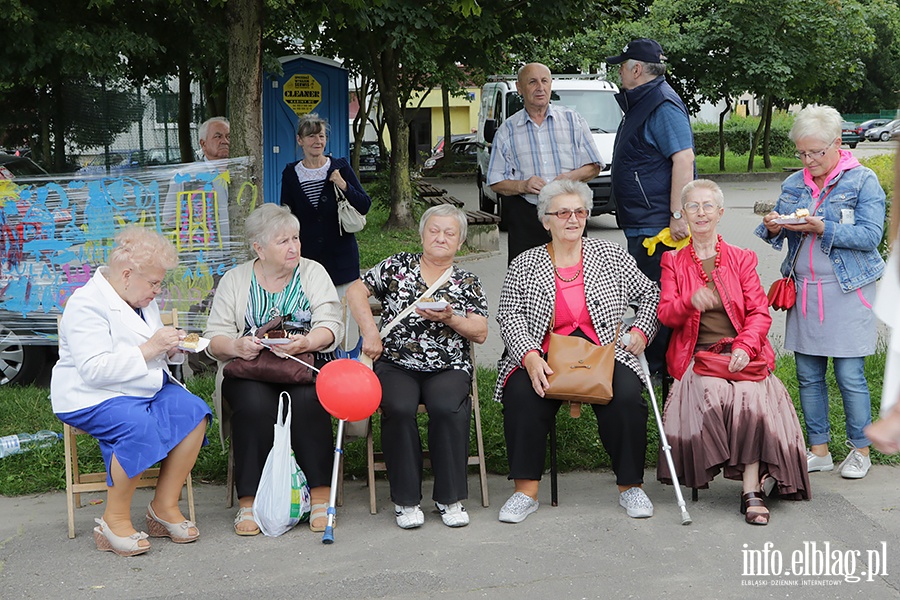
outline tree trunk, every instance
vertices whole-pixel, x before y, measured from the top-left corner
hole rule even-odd
[[[732,109],[730,97],[726,96],[725,100],[726,106],[719,116],[719,170],[722,172],[726,171],[725,150],[724,123],[725,117]]]
[[[52,103],[53,107],[52,130],[53,136],[51,172],[60,173],[65,171],[65,143],[66,121],[65,113],[66,95],[62,80],[58,79],[53,87]]]
[[[764,116],[761,116],[760,122],[752,138],[748,161],[748,172],[753,172],[754,159],[756,154],[765,124],[765,120]],[[770,107],[770,101],[767,95],[763,103],[764,107]]]
[[[451,152],[452,136],[451,117],[450,113],[449,92],[447,85],[442,85],[442,107],[444,131],[443,154],[444,155],[443,162],[446,168],[454,158]]]
[[[191,127],[192,113],[191,73],[185,65],[181,65],[178,70],[179,89],[178,100],[178,133],[180,152],[180,159],[183,164],[195,161],[193,147]]]
[[[358,110],[353,122],[353,138],[355,141],[351,155],[351,166],[355,173],[359,174],[359,159],[361,151],[361,145],[364,140],[369,114],[374,103],[373,84],[373,80],[367,75],[361,74],[359,78],[359,86],[355,93],[358,101]]]
[[[390,215],[385,225],[385,229],[406,229],[415,225],[411,209],[412,197],[409,170],[409,128],[404,115],[404,100],[399,96],[396,84],[400,69],[399,58],[393,49],[389,46],[381,49],[369,48],[369,54],[379,92],[383,115],[391,140],[390,171],[390,187],[391,209]]]
[[[767,101],[763,118],[765,124],[764,128],[763,147],[763,154],[764,164],[767,169],[771,169],[772,163],[770,153],[770,138],[773,107],[774,101],[769,97]]]
[[[51,134],[51,99],[47,87],[41,87],[39,91],[39,111],[41,127],[40,138],[42,162],[45,168],[50,167],[52,163]]]
[[[251,181],[258,186],[258,202],[263,202],[263,191],[260,185],[262,172],[262,130],[261,107],[262,79],[262,35],[264,4],[263,0],[230,0],[227,5],[229,47],[228,52],[228,95],[231,107],[231,140],[230,153],[232,157],[251,156],[247,181]],[[239,190],[233,185],[229,193],[229,214],[232,238],[243,239],[244,223],[253,206],[248,202],[238,205]]]

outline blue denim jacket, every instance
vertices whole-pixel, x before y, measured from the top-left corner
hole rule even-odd
[[[877,248],[882,238],[885,216],[885,195],[874,172],[866,167],[859,166],[842,172],[829,183],[831,190],[816,215],[824,217],[825,231],[818,239],[822,253],[828,256],[843,292],[850,292],[879,279],[884,270],[884,262]],[[815,204],[809,188],[804,184],[803,171],[798,171],[787,178],[782,185],[781,193],[774,210],[781,214],[790,214],[799,208],[807,208],[811,213]],[[782,276],[788,276],[801,241],[801,234],[784,229],[777,235],[770,237],[765,225],[759,224],[754,233],[779,251],[786,237],[788,244],[788,252],[781,266]],[[855,222],[846,223],[848,218]]]

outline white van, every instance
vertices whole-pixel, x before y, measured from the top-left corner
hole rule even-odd
[[[622,117],[622,112],[614,96],[619,90],[613,83],[600,79],[601,75],[553,75],[551,102],[574,109],[585,118],[593,134],[594,140],[606,168],[594,179],[588,183],[593,192],[594,205],[591,216],[615,212],[615,204],[611,197],[610,169],[616,132]],[[479,193],[479,209],[485,212],[501,215],[497,194],[492,191],[486,182],[491,146],[494,136],[503,121],[524,107],[523,101],[516,89],[516,75],[491,77],[482,90],[477,133],[478,151],[478,163],[476,177]]]

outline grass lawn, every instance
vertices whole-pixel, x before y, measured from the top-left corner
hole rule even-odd
[[[754,159],[753,172],[783,172],[785,168],[797,168],[802,167],[801,161],[793,157],[771,156],[772,168],[765,168],[762,157],[758,156]],[[726,150],[726,173],[747,173],[748,154],[738,155]],[[695,159],[698,173],[699,175],[721,173],[719,166],[719,156],[702,156],[698,155]]]
[[[0,495],[32,494],[64,489],[64,452],[62,442],[54,446],[0,459]],[[0,436],[48,429],[61,432],[61,424],[52,413],[47,388],[3,386],[0,390]],[[609,458],[597,439],[595,418],[592,410],[585,408],[580,419],[572,419],[565,406],[558,414],[559,465],[561,471],[596,469],[609,466]],[[479,367],[478,377],[487,467],[490,472],[504,474],[508,470],[500,405],[491,401],[497,374],[494,369]],[[225,483],[226,457],[219,442],[218,424],[215,420],[208,431],[210,445],[202,450],[193,473],[196,480],[219,483]],[[831,403],[830,414],[833,438],[829,448],[837,461],[842,460],[848,451],[845,445],[844,415],[839,392],[830,369],[827,378]],[[866,372],[872,396],[873,414],[878,415],[885,357],[883,351],[866,359]],[[357,439],[345,448],[345,473],[361,478],[366,477],[365,442]],[[88,436],[79,436],[78,445],[82,468],[91,471],[102,471],[104,467],[97,444]],[[790,391],[802,422],[792,356],[779,356],[776,372]],[[648,419],[648,445],[646,464],[651,467],[657,463],[658,433],[652,410]],[[212,377],[190,379],[187,387],[210,403],[214,384]],[[873,450],[872,457],[875,464],[897,464],[899,457],[887,457]],[[426,418],[423,414],[420,418],[420,435],[427,440]],[[374,425],[376,446],[380,446],[380,428],[377,418]]]

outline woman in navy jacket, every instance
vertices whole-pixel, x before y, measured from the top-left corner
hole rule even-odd
[[[338,209],[335,187],[339,187],[350,203],[362,214],[367,214],[371,205],[371,201],[345,158],[334,159],[324,153],[327,141],[327,122],[314,113],[300,117],[297,139],[304,155],[302,160],[288,164],[282,174],[281,204],[289,207],[301,223],[302,255],[324,265],[341,297],[348,285],[359,278],[360,274],[358,246],[354,234],[343,231],[338,220]]]

